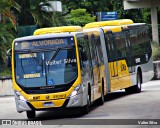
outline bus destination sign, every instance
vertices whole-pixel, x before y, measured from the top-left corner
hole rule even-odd
[[[39,49],[46,48],[57,47],[61,47],[73,45],[73,38],[65,38],[61,39],[61,38],[59,39],[51,39],[39,40],[27,41],[15,42],[15,50],[31,49]]]

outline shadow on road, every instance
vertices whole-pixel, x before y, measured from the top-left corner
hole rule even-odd
[[[110,93],[105,96],[105,102],[106,102],[118,99],[119,98],[121,98],[125,96],[129,95],[131,94],[128,94],[124,91],[118,91]]]

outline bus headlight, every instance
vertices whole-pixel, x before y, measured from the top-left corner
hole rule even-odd
[[[81,85],[77,85],[79,86],[76,86],[70,95],[70,97],[72,97],[78,94],[79,92],[80,94],[80,91]]]
[[[21,92],[15,91],[15,95],[18,100],[26,101],[26,99],[19,93]]]

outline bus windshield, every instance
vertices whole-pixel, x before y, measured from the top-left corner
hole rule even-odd
[[[55,86],[64,85],[69,83],[74,80],[77,76],[77,64],[75,48],[74,43],[72,37],[72,40],[68,39],[67,40],[63,39],[66,41],[72,41],[73,44],[69,46],[50,47],[46,47],[43,49],[40,47],[37,48],[39,49],[33,48],[25,50],[23,49],[15,50],[15,74],[17,83],[21,86],[26,88],[29,87],[38,87],[51,86]]]

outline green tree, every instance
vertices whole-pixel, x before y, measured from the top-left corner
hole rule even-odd
[[[41,27],[45,27],[58,26],[63,25],[64,19],[62,15],[64,14],[62,13],[53,11],[49,11],[45,10],[44,5],[46,8],[50,8],[51,6],[50,2],[54,0],[16,0],[21,6],[23,9],[21,13],[17,13],[18,21],[19,25],[23,26],[26,25],[38,25],[41,29]]]
[[[95,17],[91,17],[91,14],[87,13],[86,10],[87,9],[77,9],[75,10],[71,10],[70,14],[66,16],[68,25],[76,25],[83,26],[88,23],[90,22],[94,22],[95,21]]]
[[[0,3],[0,11],[2,18],[2,19],[1,23],[5,24],[8,18],[9,18],[9,20],[13,23],[11,24],[16,25],[16,20],[11,10],[12,7],[19,11],[20,11],[20,6],[13,0],[1,0]]]
[[[29,2],[29,5],[27,9],[32,15],[32,16],[34,19],[35,23],[41,27],[46,26],[51,26],[51,22],[53,17],[51,16],[53,16],[52,13],[42,10],[42,7],[45,6],[49,7],[50,6],[48,2],[47,4],[48,0],[34,0],[34,1],[32,0],[27,1]]]
[[[18,22],[18,26],[22,26],[35,25],[34,18],[33,19],[31,12],[30,14],[28,7],[29,9],[29,0],[15,0],[21,7],[21,9],[22,7],[21,12],[16,11],[18,10],[13,9],[15,15],[18,21],[16,22]]]
[[[74,9],[74,10],[78,8],[85,8],[92,16],[96,15],[96,12],[100,12],[113,11],[117,11],[118,13],[118,18],[121,19],[126,19],[126,18],[134,20],[134,22],[142,22],[143,17],[142,10],[140,9],[128,10],[124,10],[123,7],[123,1],[121,0],[100,0],[102,1],[98,0],[76,0],[72,1],[68,0],[61,0],[63,4],[65,4],[67,7],[69,11],[69,12]]]
[[[20,11],[20,6],[13,0],[1,0],[0,3],[0,13],[1,17],[0,24],[0,63],[1,61],[0,65],[4,64],[5,60],[5,58],[6,52],[9,47],[11,47],[11,44],[15,34],[16,24],[16,19],[12,11],[11,12],[11,8],[15,8],[16,10]]]
[[[51,4],[48,2],[51,0],[40,0],[32,1],[34,0],[29,0],[29,6],[28,10],[32,15],[34,19],[34,20],[36,23],[37,24],[41,27],[45,27],[58,26],[62,25],[62,24],[59,17],[61,17],[61,13],[57,12],[53,10],[54,11],[48,11],[42,8],[44,7],[44,6],[48,8],[51,8]]]
[[[61,0],[64,5],[66,5],[70,13],[71,10],[74,10],[80,8],[85,8],[87,12],[89,12],[92,16],[96,14],[96,12],[108,11],[107,1],[109,0],[100,0],[102,1],[98,0],[73,0],[75,1],[67,0]]]

